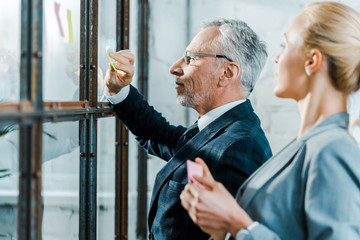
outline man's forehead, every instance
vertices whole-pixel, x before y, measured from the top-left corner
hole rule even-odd
[[[215,26],[211,26],[213,27],[208,27],[202,30],[196,35],[188,46],[187,45],[186,51],[193,52],[199,51],[202,50],[206,50],[208,47],[209,42],[215,38],[219,33],[219,28]]]

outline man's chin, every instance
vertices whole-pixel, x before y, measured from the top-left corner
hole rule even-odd
[[[190,107],[186,98],[184,95],[178,95],[176,99],[176,102],[180,105],[186,107]]]
[[[179,94],[176,98],[177,105],[178,104],[183,106],[184,102],[184,97],[183,96],[179,96]]]

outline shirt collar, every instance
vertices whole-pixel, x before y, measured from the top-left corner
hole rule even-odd
[[[231,102],[216,108],[208,112],[204,115],[198,119],[198,125],[199,131],[200,131],[223,114],[234,107],[246,101],[246,99],[242,99],[232,102]]]

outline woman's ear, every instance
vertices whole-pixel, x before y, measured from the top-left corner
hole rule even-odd
[[[308,55],[307,55],[305,63],[305,71],[308,76],[312,76],[310,75],[317,71],[318,71],[322,64],[324,60],[323,54],[317,49],[312,49]]]
[[[241,72],[240,67],[237,63],[233,62],[230,62],[226,63],[225,67],[224,67],[222,76],[220,77],[219,86],[223,87],[224,86],[228,85],[231,81],[231,80],[236,79],[236,80],[240,78],[240,76]]]

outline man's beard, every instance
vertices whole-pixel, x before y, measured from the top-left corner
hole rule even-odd
[[[194,108],[194,107],[199,105],[199,104],[207,101],[210,97],[210,91],[197,92],[191,91],[185,89],[183,93],[183,94],[180,95],[178,94],[176,99],[178,104],[182,105],[182,106]]]

